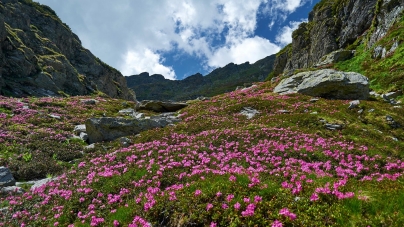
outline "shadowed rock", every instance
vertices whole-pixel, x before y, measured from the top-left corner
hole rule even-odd
[[[154,100],[146,100],[142,101],[137,109],[138,110],[147,110],[157,112],[174,112],[179,110],[188,106],[188,104],[187,103],[175,102],[170,102]]]
[[[8,168],[4,167],[0,167],[0,187],[14,186],[16,182],[11,172]]]

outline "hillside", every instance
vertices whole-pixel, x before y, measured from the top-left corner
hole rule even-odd
[[[83,123],[88,117],[117,116],[118,110],[126,107],[118,100],[99,98],[92,111],[80,100],[86,97],[62,98],[32,98],[20,100],[2,97],[0,119],[2,164],[10,167],[17,177],[26,179],[39,174],[60,177],[47,185],[19,196],[9,196],[1,200],[0,207],[8,207],[0,213],[0,226],[20,226],[23,222],[29,226],[148,226],[186,226],[195,224],[199,226],[269,226],[281,223],[285,226],[344,226],[348,223],[354,226],[402,226],[404,222],[404,191],[403,167],[404,129],[389,126],[386,115],[403,126],[404,120],[401,107],[397,108],[379,99],[361,102],[357,109],[348,109],[348,101],[320,99],[314,103],[309,96],[297,95],[282,96],[272,93],[270,83],[266,82],[254,88],[220,95],[208,101],[195,102],[180,113],[182,121],[174,126],[144,132],[137,136],[127,136],[133,141],[129,147],[124,146],[118,141],[97,143],[94,149],[85,149],[84,141],[68,139],[75,125]],[[250,119],[239,113],[245,106],[258,110],[259,114]],[[341,130],[328,130],[325,122],[343,125]],[[59,119],[45,116],[44,112],[61,117]],[[30,107],[25,110],[22,105]]]
[[[231,63],[221,68],[217,68],[207,75],[203,76],[199,73],[188,77],[182,80],[170,80],[166,79],[161,75],[150,75],[147,73],[125,77],[127,81],[128,87],[136,91],[137,100],[173,100],[178,101],[194,99],[201,96],[209,97],[231,91],[235,90],[237,86],[242,86],[256,82],[263,82],[268,75],[272,71],[275,55],[271,55],[252,64],[248,62],[239,65],[237,64]]]
[[[82,47],[80,40],[70,29],[67,25],[62,22],[51,8],[29,0],[2,0],[0,6],[0,94],[7,96],[23,97],[28,96],[46,96],[87,95],[99,93],[103,93],[111,97],[133,100],[133,95],[127,87],[125,79],[120,72],[106,64],[96,57],[88,50]]]
[[[269,79],[280,75],[289,76],[296,72],[316,69],[318,64],[324,61],[326,55],[338,50],[352,51],[352,58],[347,60],[323,62],[321,68],[333,68],[345,71],[352,71],[361,73],[369,78],[371,82],[371,88],[378,91],[395,90],[404,89],[403,41],[404,25],[404,2],[397,0],[323,0],[317,4],[309,15],[308,22],[300,24],[299,28],[293,32],[293,41],[277,54],[273,72]]]

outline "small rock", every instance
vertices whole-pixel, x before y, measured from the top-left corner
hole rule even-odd
[[[354,100],[355,101],[351,101],[349,104],[348,110],[349,109],[353,109],[359,106],[360,102],[359,100]]]
[[[6,195],[11,194],[17,195],[22,194],[26,191],[20,187],[16,186],[7,186],[9,187],[5,187],[1,188],[0,194]]]
[[[203,101],[210,100],[210,98],[209,97],[205,97],[201,96],[196,99],[197,100]]]
[[[79,137],[83,140],[86,141],[88,140],[88,134],[84,132],[81,132]]]
[[[132,142],[129,138],[125,137],[121,137],[119,140],[122,146],[125,147],[129,147]]]
[[[253,86],[242,88],[244,89],[240,89],[243,91],[248,90],[252,88],[257,87],[257,85],[251,85]]]
[[[372,96],[378,97],[381,95],[375,92],[376,91],[371,91],[369,94]]]
[[[290,113],[290,111],[286,110],[278,110],[279,113]]]
[[[0,187],[14,186],[16,182],[10,170],[7,168],[3,166],[1,167],[0,168]]]
[[[398,138],[394,137],[392,137],[393,141],[399,142],[397,141],[399,141]]]
[[[372,109],[368,110],[368,112],[374,112],[375,110],[376,109]]]
[[[381,134],[383,134],[383,132],[379,130],[376,129],[374,130]]]
[[[81,103],[88,105],[94,105],[98,103],[100,101],[93,99],[83,99],[82,98]]]
[[[0,214],[3,213],[1,214],[6,214],[9,208],[7,207],[2,207],[4,208],[0,208]]]
[[[82,125],[76,125],[74,128],[73,132],[77,135],[78,135],[83,132],[86,132],[86,128],[85,124],[80,124]]]
[[[359,115],[360,114],[364,112],[363,111],[365,110],[362,109],[358,110]]]
[[[390,127],[395,129],[397,128],[400,128],[401,126],[399,123],[394,120],[391,116],[387,115],[386,114],[386,119],[387,123],[391,126]]]
[[[119,111],[119,114],[122,115],[134,115],[135,111],[134,109],[130,108],[126,109],[124,109]]]
[[[84,149],[94,149],[95,148],[95,144],[91,144],[89,145],[84,147]]]
[[[390,104],[395,105],[398,103],[393,99],[390,99],[389,102]]]
[[[134,117],[138,119],[143,118],[144,118],[145,114],[143,113],[137,113]]]
[[[318,120],[322,123],[326,123],[328,122],[324,119],[323,119]]]
[[[254,117],[255,115],[260,113],[260,112],[250,107],[244,107],[243,110],[241,110],[240,114],[244,115],[248,118],[246,119],[250,119]]]
[[[393,106],[393,108],[403,108],[400,106]]]
[[[331,124],[327,123],[326,125],[325,123],[325,127],[330,130],[339,130],[343,128],[342,125],[336,124]]]
[[[313,115],[318,114],[318,112],[314,111],[316,112],[313,112],[309,113]]]
[[[47,115],[52,118],[60,120],[62,118],[60,116],[52,114]]]
[[[399,96],[403,95],[403,92],[401,90],[397,90],[399,91],[391,92],[387,93],[382,95],[383,100],[384,99],[388,99],[388,100],[393,98],[397,98]]]
[[[55,180],[57,178],[47,178],[43,179],[34,181],[30,181],[26,183],[32,183],[33,185],[31,186],[31,190],[38,188],[42,186],[51,181]]]
[[[320,100],[317,98],[313,98],[311,99],[310,100],[311,103],[314,103]]]

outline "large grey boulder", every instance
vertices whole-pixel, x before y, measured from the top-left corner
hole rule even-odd
[[[10,186],[14,186],[16,182],[11,172],[8,168],[2,166],[1,168],[0,166],[0,188]]]
[[[172,114],[165,113],[161,115],[148,118],[133,118],[129,119],[108,117],[87,119],[85,123],[87,131],[88,137],[89,144],[103,141],[111,141],[121,137],[139,134],[140,132],[156,128],[164,127],[170,124],[181,121],[180,119]]]
[[[156,100],[145,100],[139,103],[141,104],[137,107],[137,110],[146,110],[158,112],[174,112],[179,110],[188,106],[188,104],[187,103],[177,102],[160,101]]]
[[[281,94],[299,93],[316,97],[320,97],[332,99],[361,100],[366,100],[369,96],[369,85],[368,78],[358,73],[352,72],[345,72],[328,69],[322,69],[324,70],[311,71],[299,73],[283,80],[275,87],[274,92]]]

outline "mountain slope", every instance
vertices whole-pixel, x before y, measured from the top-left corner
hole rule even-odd
[[[97,98],[98,102],[92,109],[79,100],[85,97],[55,98],[34,98],[16,99],[0,97],[0,124],[4,125],[0,134],[1,165],[6,164],[21,176],[29,177],[36,174],[60,174],[60,169],[64,167],[65,171],[59,178],[25,194],[0,198],[0,226],[157,226],[281,226],[338,226],[395,226],[400,227],[404,225],[404,153],[404,128],[392,128],[385,119],[387,115],[400,124],[404,124],[402,109],[396,108],[382,100],[362,101],[356,109],[348,109],[349,101],[320,99],[316,102],[311,101],[311,97],[298,94],[287,96],[278,95],[271,92],[270,81],[249,89],[240,90],[214,97],[210,100],[195,102],[181,111],[182,122],[170,127],[156,129],[129,137],[133,143],[128,148],[116,141],[95,144],[95,149],[83,149],[83,141],[66,139],[76,124],[83,123],[89,116],[116,116],[122,102],[113,99]],[[249,119],[240,113],[245,106],[260,111],[257,115]],[[326,123],[344,125],[340,130],[327,130]],[[43,117],[42,113],[50,111],[62,119]],[[30,109],[20,108],[25,103]]]
[[[393,90],[404,89],[404,68],[402,62],[402,54],[404,31],[403,27],[404,23],[404,2],[397,0],[323,0],[315,6],[309,16],[309,21],[300,25],[298,29],[293,32],[293,41],[277,54],[274,66],[274,73],[270,76],[276,76],[280,74],[290,75],[297,71],[308,69],[314,69],[316,64],[326,55],[338,49],[344,49],[356,51],[353,59],[334,64],[327,65],[323,67],[359,72],[370,78],[372,89]]]
[[[238,65],[237,64],[231,63],[222,68],[215,69],[210,74],[203,76],[199,73],[188,77],[183,80],[175,81],[166,79],[161,75],[150,75],[147,73],[126,77],[128,87],[136,91],[137,100],[150,100],[154,99],[161,100],[174,100],[178,101],[183,100],[190,100],[202,96],[213,96],[234,90],[238,86],[244,86],[245,83],[259,82],[264,80],[272,70],[275,55],[271,55],[252,64],[246,63]]]
[[[48,7],[29,0],[2,0],[0,4],[0,93],[9,96],[59,96],[64,94],[71,95],[86,95],[101,92],[113,97],[133,100],[133,96],[126,86],[126,82],[121,73],[104,63],[93,55],[90,51],[82,47],[79,39],[66,24],[62,23],[53,10]]]

